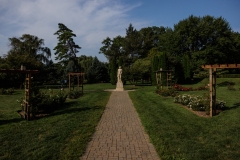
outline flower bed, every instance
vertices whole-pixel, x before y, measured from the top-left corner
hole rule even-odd
[[[196,91],[201,90],[207,90],[209,88],[208,85],[202,86],[196,88],[188,87],[184,87],[178,84],[174,84],[174,89],[177,91],[191,91],[198,90]]]
[[[209,95],[205,94],[204,96],[198,96],[186,94],[182,94],[184,95],[179,95],[173,98],[175,103],[179,103],[195,111],[206,111],[206,114],[209,114],[210,108],[209,103],[210,105],[210,99]],[[216,101],[216,105],[218,109],[222,109],[224,107],[225,103],[225,102],[222,101],[217,99]]]
[[[29,101],[30,109],[30,113],[31,113],[33,117],[40,112],[49,113],[58,109],[61,108],[66,100],[67,96],[64,91],[61,90],[57,91],[54,92],[54,91],[50,89],[47,91],[39,91],[41,90],[37,87],[33,87],[32,90],[31,98]],[[22,100],[17,100],[21,105],[21,109],[24,110],[24,98],[20,99]]]
[[[209,106],[209,99],[205,98],[202,97],[204,96],[196,96],[184,94],[183,95],[179,95],[174,98],[174,102],[177,103],[179,103],[186,106],[191,109],[198,111],[203,111],[207,108],[206,104],[208,103]]]
[[[171,96],[174,97],[177,95],[177,91],[176,93],[175,89],[159,89],[155,92],[158,94],[165,97]]]

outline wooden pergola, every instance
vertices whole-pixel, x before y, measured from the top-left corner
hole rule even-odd
[[[216,115],[216,74],[217,68],[223,68],[221,69],[232,68],[240,68],[240,64],[215,64],[211,65],[202,65],[202,68],[207,69],[209,69],[209,79],[210,95],[210,115],[211,117],[215,115]]]
[[[72,87],[74,90],[74,77],[77,77],[77,81],[78,85],[77,87],[79,92],[80,88],[81,88],[82,93],[83,91],[83,85],[84,77],[84,73],[78,72],[70,72],[69,74],[68,72],[69,78],[69,91],[70,93]]]
[[[171,70],[163,70],[161,67],[160,70],[156,71],[155,70],[156,76],[156,81],[158,86],[159,84],[162,90],[163,88],[163,87],[162,73],[164,73],[166,74],[166,79],[167,87],[168,89],[170,85],[170,89],[171,88],[173,84],[172,83],[172,73],[175,71]]]
[[[23,118],[27,120],[30,120],[30,112],[31,114],[30,108],[30,104],[29,104],[31,97],[31,76],[32,74],[36,74],[40,72],[37,70],[32,70],[16,69],[0,69],[0,73],[14,73],[14,74],[18,73],[22,73],[26,74],[25,83],[25,96],[23,102],[24,107],[23,112],[24,113]]]

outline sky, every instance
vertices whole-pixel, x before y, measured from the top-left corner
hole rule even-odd
[[[0,56],[6,55],[10,48],[8,39],[14,37],[20,37],[24,34],[30,34],[42,39],[44,39],[45,47],[50,47],[52,54],[52,60],[56,59],[53,48],[58,44],[57,36],[53,34],[58,30],[58,23],[62,23],[74,32],[76,36],[73,41],[81,47],[77,56],[85,55],[88,56],[97,56],[100,61],[107,62],[106,58],[103,54],[99,54],[99,50],[102,46],[101,42],[107,37],[113,38],[119,35],[124,36],[130,23],[138,30],[142,28],[155,26],[159,27],[161,26],[173,28],[175,24],[182,20],[187,18],[191,15],[201,17],[207,15],[213,16],[217,18],[221,16],[226,19],[233,31],[240,32],[240,0],[0,0]]]

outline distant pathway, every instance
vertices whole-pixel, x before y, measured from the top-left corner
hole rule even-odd
[[[145,132],[143,128],[137,113],[130,99],[127,91],[114,91],[111,95],[101,119],[97,127],[97,130],[93,136],[87,147],[85,154],[80,158],[83,160],[124,160],[128,159],[145,160],[147,159],[152,160],[160,160],[155,150],[153,145],[149,141],[149,137]]]

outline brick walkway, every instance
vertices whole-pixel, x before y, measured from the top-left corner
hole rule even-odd
[[[148,159],[153,160],[160,160],[153,146],[149,141],[148,135],[145,133],[137,113],[130,99],[127,91],[114,91],[111,95],[105,110],[99,123],[96,131],[88,145],[85,154],[80,158],[83,160],[124,160],[129,159],[144,160]]]

